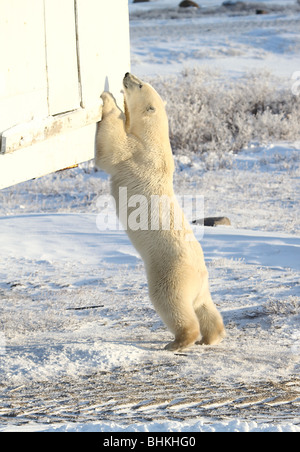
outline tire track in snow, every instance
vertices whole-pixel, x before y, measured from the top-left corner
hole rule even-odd
[[[143,379],[139,385],[137,383],[138,369],[132,369],[128,372],[118,373],[118,379],[113,372],[106,372],[88,377],[83,377],[77,380],[65,379],[55,383],[35,383],[30,386],[12,387],[1,388],[0,425],[21,425],[33,421],[41,423],[113,421],[128,424],[135,422],[149,422],[155,420],[186,420],[205,417],[213,421],[228,419],[254,420],[258,422],[271,422],[294,421],[298,419],[300,400],[300,379],[277,382],[261,382],[251,385],[247,384],[231,385],[217,384],[212,381],[204,381],[200,384],[194,385],[182,378],[180,388],[175,375],[171,373],[169,382],[159,378],[160,366],[153,367],[153,374]]]

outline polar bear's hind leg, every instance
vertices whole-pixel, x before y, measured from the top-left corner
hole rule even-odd
[[[181,351],[186,349],[195,344],[195,343],[199,337],[199,329],[198,322],[192,322],[194,323],[184,325],[175,332],[175,340],[171,342],[165,346],[165,350],[172,351]]]
[[[224,338],[226,334],[221,314],[220,314],[212,301],[208,303],[200,305],[195,311],[199,321],[202,338],[197,344],[204,345],[216,345],[220,343]]]
[[[180,351],[186,349],[195,344],[196,341],[201,337],[198,319],[191,303],[188,307],[184,299],[182,303],[177,300],[175,309],[172,304],[168,305],[169,304],[164,305],[164,309],[159,308],[159,313],[162,319],[169,329],[175,336],[175,340],[166,345],[165,350],[172,351]]]

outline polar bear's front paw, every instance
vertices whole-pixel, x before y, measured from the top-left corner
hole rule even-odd
[[[111,111],[116,108],[116,102],[114,97],[111,93],[107,92],[103,92],[101,96],[101,98],[103,102],[103,114],[107,114]]]
[[[107,102],[112,101],[114,102],[114,98],[112,94],[109,92],[104,91],[101,95],[102,96],[100,96],[103,101],[103,103]]]
[[[103,102],[104,105],[116,106],[116,101],[112,93],[108,92],[103,92],[101,96],[101,98]]]

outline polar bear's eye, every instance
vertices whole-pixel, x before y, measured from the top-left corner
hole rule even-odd
[[[155,112],[155,108],[151,105],[149,105],[146,109],[147,112]]]
[[[139,86],[140,90],[143,86],[141,83]]]

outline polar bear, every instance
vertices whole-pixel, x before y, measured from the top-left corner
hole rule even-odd
[[[209,289],[208,274],[202,250],[183,214],[176,200],[173,189],[174,162],[169,139],[168,120],[164,103],[153,87],[127,72],[123,80],[124,90],[124,114],[118,107],[113,96],[105,91],[102,95],[103,105],[102,120],[98,126],[96,141],[95,166],[111,175],[111,194],[115,198],[117,213],[125,228],[130,239],[144,261],[148,282],[149,296],[158,314],[176,338],[164,348],[171,351],[181,351],[196,343],[201,344],[217,344],[226,336],[222,318],[212,300]],[[149,222],[146,227],[136,228],[127,227],[131,208],[121,205],[120,192],[121,188],[126,188],[128,199],[145,199],[148,203],[142,203],[146,217],[150,218],[150,213],[155,216],[155,227]],[[165,214],[164,206],[159,203],[155,213],[149,202],[154,197],[161,197],[170,199],[169,227],[161,227]],[[175,218],[182,218],[181,227],[176,226]]]

